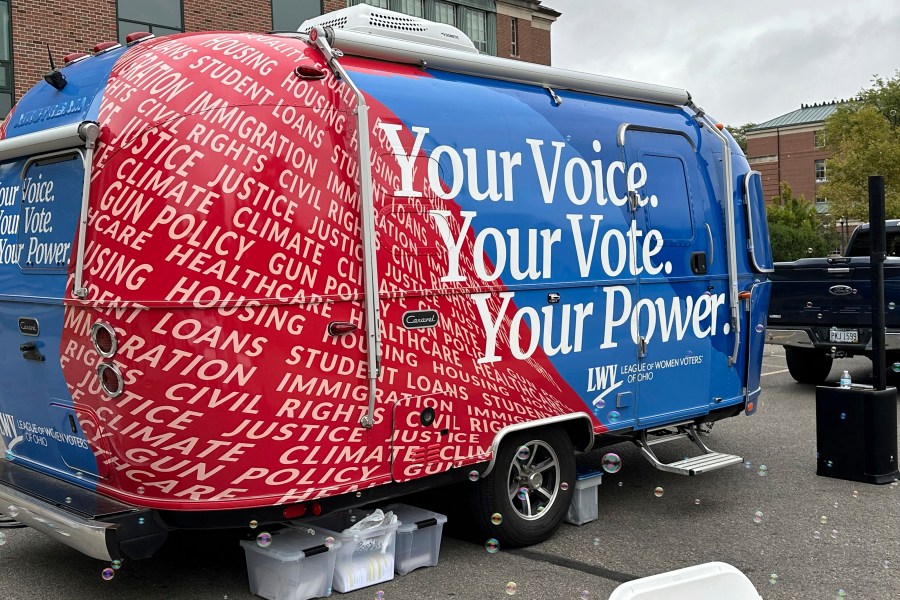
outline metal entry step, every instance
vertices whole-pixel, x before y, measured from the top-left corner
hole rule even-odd
[[[674,432],[671,427],[658,430],[651,430],[642,432],[640,438],[635,442],[652,465],[660,470],[677,474],[692,476],[743,462],[742,457],[713,451],[708,448],[699,437],[699,432],[693,423],[674,426]],[[701,455],[690,457],[668,464],[661,462],[652,450],[652,446],[685,438],[689,439],[700,449]],[[648,433],[655,434],[654,437],[648,438]]]

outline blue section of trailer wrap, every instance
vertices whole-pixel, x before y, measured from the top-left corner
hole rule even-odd
[[[421,77],[383,76],[365,70],[352,73],[359,86],[403,121],[450,191],[476,237],[476,252],[481,248],[491,263],[483,268],[489,278],[498,272],[510,298],[505,310],[527,326],[560,375],[578,392],[588,407],[608,429],[652,427],[744,401],[742,388],[747,356],[745,331],[738,365],[727,364],[735,342],[729,318],[725,215],[714,194],[721,188],[721,143],[682,110],[556,90],[563,103],[557,106],[548,91],[533,87],[440,72]],[[746,258],[738,248],[738,269],[743,286],[750,277]],[[690,266],[698,253],[705,258],[707,273],[696,274]],[[639,208],[632,212],[627,198],[629,188],[638,193]],[[735,176],[739,181],[748,168],[735,160]],[[398,154],[410,154],[411,148],[394,147]],[[548,294],[559,294],[559,302],[551,305]],[[711,380],[717,381],[712,398]]]
[[[17,407],[16,416],[0,412],[0,433],[7,447],[7,457],[89,487],[99,474],[97,461],[90,447],[85,427],[97,431],[91,417],[77,412],[60,366],[67,272],[81,207],[84,167],[82,151],[72,150],[21,158],[0,163],[0,297],[0,319],[9,326],[0,329],[0,364],[3,372],[0,394],[13,398],[34,398],[36,402],[4,401],[2,405]],[[22,97],[6,126],[7,139],[97,118],[103,90],[112,67],[124,50],[115,50],[64,68],[68,84],[60,91],[42,81]]]

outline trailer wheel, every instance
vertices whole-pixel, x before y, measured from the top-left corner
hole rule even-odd
[[[791,376],[799,383],[812,384],[821,384],[826,380],[833,364],[833,358],[821,350],[785,347],[787,366]]]
[[[485,539],[496,538],[502,547],[512,548],[539,543],[549,538],[560,525],[568,510],[575,487],[575,458],[571,440],[562,430],[552,428],[525,431],[510,435],[501,445],[491,474],[476,483],[471,499],[475,528]]]

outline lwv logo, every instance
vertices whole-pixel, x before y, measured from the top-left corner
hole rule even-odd
[[[605,365],[607,366],[593,367],[588,370],[588,392],[597,391],[602,392],[592,401],[595,406],[604,401],[605,396],[610,392],[616,389],[622,384],[622,380],[617,380],[617,373],[618,365]]]

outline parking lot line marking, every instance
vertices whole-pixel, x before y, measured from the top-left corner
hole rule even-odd
[[[513,549],[506,552],[537,561],[551,564],[597,576],[621,583],[632,581],[639,578],[638,576],[611,570],[582,562],[568,559],[558,556],[550,554],[544,554],[533,550],[525,549]]]
[[[780,370],[766,373],[762,373],[761,376],[773,375],[776,374],[784,373],[789,371],[789,369],[782,369]]]

